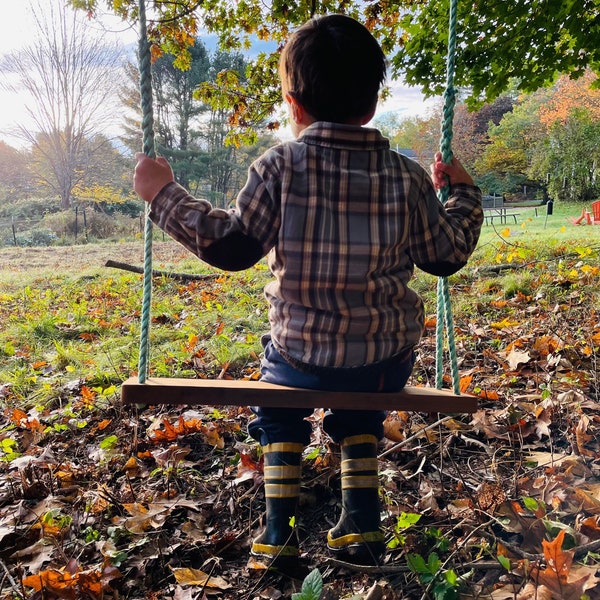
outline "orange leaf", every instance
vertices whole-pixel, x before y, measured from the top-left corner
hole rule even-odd
[[[186,422],[182,416],[180,416],[176,425],[172,425],[166,418],[163,422],[164,429],[155,429],[149,437],[152,442],[156,443],[173,442],[179,437],[188,434],[204,430],[204,426],[201,420],[197,419],[192,419]]]
[[[490,390],[480,390],[477,395],[482,398],[490,400],[497,400],[499,399],[499,395],[496,391]]]
[[[472,378],[472,374],[467,376],[461,377],[459,381],[459,386],[460,392],[464,394],[467,390],[472,382],[473,376]]]
[[[238,472],[241,466],[245,470],[260,471],[260,463],[254,460],[249,454],[245,452],[240,452],[240,464],[238,467]]]
[[[388,417],[384,422],[384,434],[385,438],[391,441],[399,442],[405,439],[404,428],[406,427],[406,423],[397,419]]]
[[[105,419],[101,421],[100,421],[98,425],[98,430],[101,431],[108,427],[112,422],[112,419]]]
[[[73,600],[77,599],[76,580],[68,571],[64,573],[57,570],[47,570],[35,575],[27,577],[22,580],[24,586],[31,587],[37,592],[44,590],[45,594],[54,594],[62,599]]]
[[[81,396],[83,401],[87,404],[92,404],[94,401],[96,397],[96,393],[87,386],[83,385],[81,389]]]
[[[92,341],[98,338],[98,335],[94,333],[88,332],[84,332],[79,335],[80,339],[84,340],[85,341]]]
[[[136,459],[132,456],[127,461],[123,468],[128,477],[133,478],[140,476],[141,471],[140,467]]]
[[[491,305],[496,308],[503,308],[507,306],[508,302],[507,300],[495,300],[490,302]]]
[[[12,413],[10,417],[11,421],[16,425],[20,425],[20,424],[22,420],[27,420],[27,413],[26,413],[20,409],[16,408],[12,410]]]
[[[548,565],[545,571],[551,570],[556,576],[560,582],[566,582],[573,559],[573,551],[562,551],[562,545],[566,531],[561,530],[555,539],[551,541],[542,540],[544,555]]]
[[[193,335],[190,335],[186,344],[184,344],[184,349],[188,352],[192,352],[197,344],[199,340],[199,336],[195,334],[191,334]]]
[[[103,589],[110,580],[121,577],[121,573],[115,567],[107,566],[100,570],[93,570],[78,572],[71,573],[67,570],[63,571],[51,569],[26,577],[22,581],[23,585],[33,588],[37,592],[44,592],[44,597],[49,594],[58,598],[69,600],[83,597],[92,598],[101,598]]]

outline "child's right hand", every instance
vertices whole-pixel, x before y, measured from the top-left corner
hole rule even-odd
[[[435,155],[434,162],[431,166],[431,174],[435,189],[440,189],[448,185],[465,184],[474,185],[473,179],[458,160],[453,157],[451,163],[443,163],[441,153],[437,152]]]
[[[143,153],[135,153],[136,166],[134,172],[133,185],[134,189],[138,196],[147,202],[151,202],[154,198],[162,189],[167,184],[174,181],[174,174],[169,164],[165,158],[159,157],[155,160],[150,158]]]

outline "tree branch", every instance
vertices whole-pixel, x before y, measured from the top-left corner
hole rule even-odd
[[[167,277],[184,281],[200,281],[218,278],[219,274],[208,274],[202,275],[171,272],[157,270],[153,270],[151,275],[159,277]],[[144,273],[143,268],[112,260],[108,260],[105,264],[105,266],[119,269],[135,273]]]

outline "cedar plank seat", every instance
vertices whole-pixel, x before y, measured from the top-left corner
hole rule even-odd
[[[455,395],[452,391],[421,387],[406,387],[401,392],[387,393],[323,391],[289,387],[257,381],[242,380],[162,378],[148,378],[144,383],[140,383],[137,377],[131,377],[122,383],[121,394],[122,402],[127,405],[138,404],[152,405],[156,404],[179,405],[252,406],[298,408],[303,407],[362,410],[397,410],[421,412],[458,413],[472,413],[477,411],[477,398],[473,396]]]

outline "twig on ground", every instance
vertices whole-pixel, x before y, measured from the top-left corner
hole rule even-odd
[[[545,561],[545,556],[541,553],[532,554],[521,549],[520,547],[502,540],[502,545],[504,546],[513,553],[520,557],[528,560],[541,562]],[[581,545],[574,548],[574,558],[577,559],[583,557],[589,552],[593,552],[600,549],[600,540],[595,540],[589,543]]]
[[[380,459],[406,445],[423,434],[424,432],[434,428],[443,423],[453,418],[452,416],[446,416],[429,425],[420,429],[416,434],[399,442],[390,448],[379,454],[378,458]]]
[[[200,281],[218,278],[219,274],[203,274],[205,275],[170,272],[158,270],[152,270],[152,276],[161,276],[184,281]],[[110,267],[141,274],[144,272],[143,268],[116,261],[108,260],[105,264],[106,267]]]
[[[0,564],[2,567],[5,573],[7,579],[11,587],[17,596],[21,596],[22,592],[17,586],[16,582],[12,576],[9,570],[2,559],[0,559]]]
[[[324,558],[324,564],[331,566],[342,568],[355,572],[370,574],[388,575],[393,574],[410,572],[410,568],[406,565],[382,565],[378,566],[360,565],[343,561],[333,558]],[[467,569],[486,570],[499,570],[503,569],[502,565],[497,561],[473,561],[460,564],[461,568]]]

